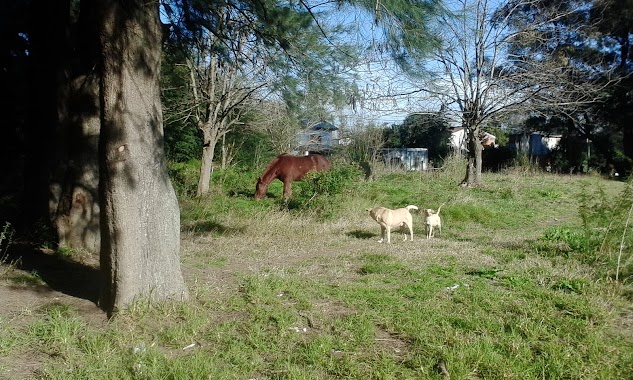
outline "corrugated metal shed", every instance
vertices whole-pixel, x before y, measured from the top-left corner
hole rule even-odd
[[[428,148],[391,148],[382,150],[383,157],[385,164],[389,166],[401,168],[408,171],[423,171],[428,169]]]

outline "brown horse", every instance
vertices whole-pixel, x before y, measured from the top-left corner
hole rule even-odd
[[[283,197],[287,200],[291,195],[291,185],[293,181],[300,181],[310,171],[328,171],[331,167],[331,163],[327,158],[319,154],[312,154],[305,156],[294,156],[286,154],[281,154],[269,163],[262,176],[258,178],[256,188],[255,199],[260,200],[266,195],[269,185],[274,179],[278,179],[284,184]]]

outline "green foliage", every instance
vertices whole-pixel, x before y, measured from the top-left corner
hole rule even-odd
[[[251,197],[254,193],[256,180],[251,172],[244,170],[237,166],[232,166],[222,170],[215,170],[213,174],[212,183],[215,185],[220,187],[224,193],[230,196],[244,196]]]
[[[401,125],[397,125],[390,131],[391,137],[388,143],[388,147],[428,148],[429,159],[435,160],[448,154],[448,144],[450,133],[448,129],[449,125],[447,120],[439,114],[412,114],[407,116]]]
[[[168,169],[169,175],[177,195],[181,197],[192,197],[196,195],[200,171],[200,160],[192,160],[185,162],[168,162]]]
[[[81,334],[85,331],[85,325],[81,322],[73,317],[73,313],[68,305],[58,304],[51,304],[44,309],[45,314],[45,318],[37,322],[30,327],[30,334],[33,338],[41,347],[45,347],[47,351],[50,355],[57,355],[70,349],[75,345],[80,338]]]
[[[163,61],[161,67],[161,100],[164,110],[164,130],[165,152],[169,161],[182,163],[201,158],[203,141],[194,120],[190,118],[183,118],[182,109],[184,104],[189,104],[190,92],[190,74],[188,68],[182,64],[185,60],[184,52],[169,45],[165,45]]]
[[[340,162],[335,162],[331,170],[324,172],[311,172],[307,174],[304,180],[306,187],[312,190],[313,194],[317,194],[323,196],[330,196],[342,194],[344,190],[349,188],[360,179],[362,174],[361,170],[357,165],[351,164],[347,164]]]
[[[558,252],[565,253],[576,252],[584,255],[590,253],[595,247],[595,246],[585,233],[581,230],[562,227],[555,227],[550,229],[549,229],[544,233],[543,240],[552,242],[563,243],[557,247]],[[592,259],[596,257],[592,257]]]
[[[545,253],[574,257],[583,262],[597,265],[602,268],[601,273],[619,280],[628,281],[633,280],[633,220],[631,214],[633,207],[633,191],[630,183],[618,197],[608,197],[603,188],[591,190],[586,188],[579,194],[579,212],[582,222],[581,227],[556,227],[548,229],[541,240],[556,243],[552,245],[544,245],[539,248]]]
[[[359,164],[364,163],[372,163],[376,161],[378,155],[377,153],[385,144],[385,129],[374,125],[370,125],[363,128],[359,127],[350,134],[351,143],[344,148],[344,153],[351,161]]]
[[[202,152],[202,147],[203,143],[198,131],[193,125],[191,125],[180,123],[174,123],[165,125],[165,143],[166,157],[173,162],[187,162],[194,159],[200,159]]]
[[[331,170],[324,172],[311,172],[306,175],[302,181],[293,183],[293,196],[288,205],[290,208],[309,210],[316,212],[323,217],[333,217],[340,209],[341,204],[357,184],[362,181],[363,175],[362,171],[357,165],[340,162],[335,161]]]
[[[10,222],[5,222],[0,233],[0,264],[5,262],[5,260],[8,248],[10,246],[14,232],[14,230]]]
[[[260,166],[263,162],[267,162],[275,157],[269,135],[259,131],[254,131],[242,128],[238,128],[227,134],[226,141],[227,145],[231,146],[233,155],[231,165],[235,165],[243,168],[252,168]],[[216,161],[220,163],[221,155],[221,149],[216,149]]]

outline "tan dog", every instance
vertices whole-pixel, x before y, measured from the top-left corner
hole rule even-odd
[[[384,240],[386,231],[387,243],[390,243],[391,230],[395,228],[406,226],[410,232],[411,241],[413,241],[413,231],[412,216],[409,210],[418,210],[418,207],[414,205],[409,205],[403,208],[391,209],[380,207],[367,209],[370,215],[381,227],[381,238],[379,241],[381,244]],[[405,241],[407,239],[405,231]]]
[[[432,209],[425,209],[424,212],[426,216],[425,221],[426,228],[426,232],[427,240],[434,236],[434,230],[436,227],[441,235],[441,224],[440,211],[443,203],[436,212]]]

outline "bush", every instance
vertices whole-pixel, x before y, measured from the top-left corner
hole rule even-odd
[[[575,258],[584,263],[599,265],[605,275],[624,282],[633,280],[633,222],[632,218],[633,202],[633,182],[631,182],[618,197],[609,198],[602,189],[598,189],[591,193],[585,189],[580,196],[579,205],[579,211],[583,226],[576,228],[569,227],[563,228],[554,228],[547,231],[541,241],[558,243],[553,246],[540,246],[542,250]]]
[[[351,184],[358,182],[361,178],[363,174],[362,170],[359,166],[352,164],[337,163],[332,170],[325,172],[312,172],[307,174],[304,180],[305,187],[310,189],[314,194],[331,196],[334,195],[341,194],[345,188],[349,188]]]
[[[168,165],[168,172],[176,193],[180,197],[192,197],[196,195],[200,171],[200,162],[197,160],[191,160],[186,162],[170,162]]]
[[[253,174],[249,171],[247,171],[236,166],[232,166],[222,170],[216,170],[213,175],[212,182],[213,183],[222,187],[223,192],[230,196],[236,196],[240,195],[252,197],[254,195],[256,180]]]
[[[347,190],[352,189],[355,185],[363,180],[363,172],[359,165],[339,162],[335,162],[331,170],[326,172],[310,172],[305,176],[303,181],[293,183],[293,197],[288,207],[312,210],[325,217],[332,216],[332,211],[339,208],[340,203],[344,202],[345,197],[343,196]]]

